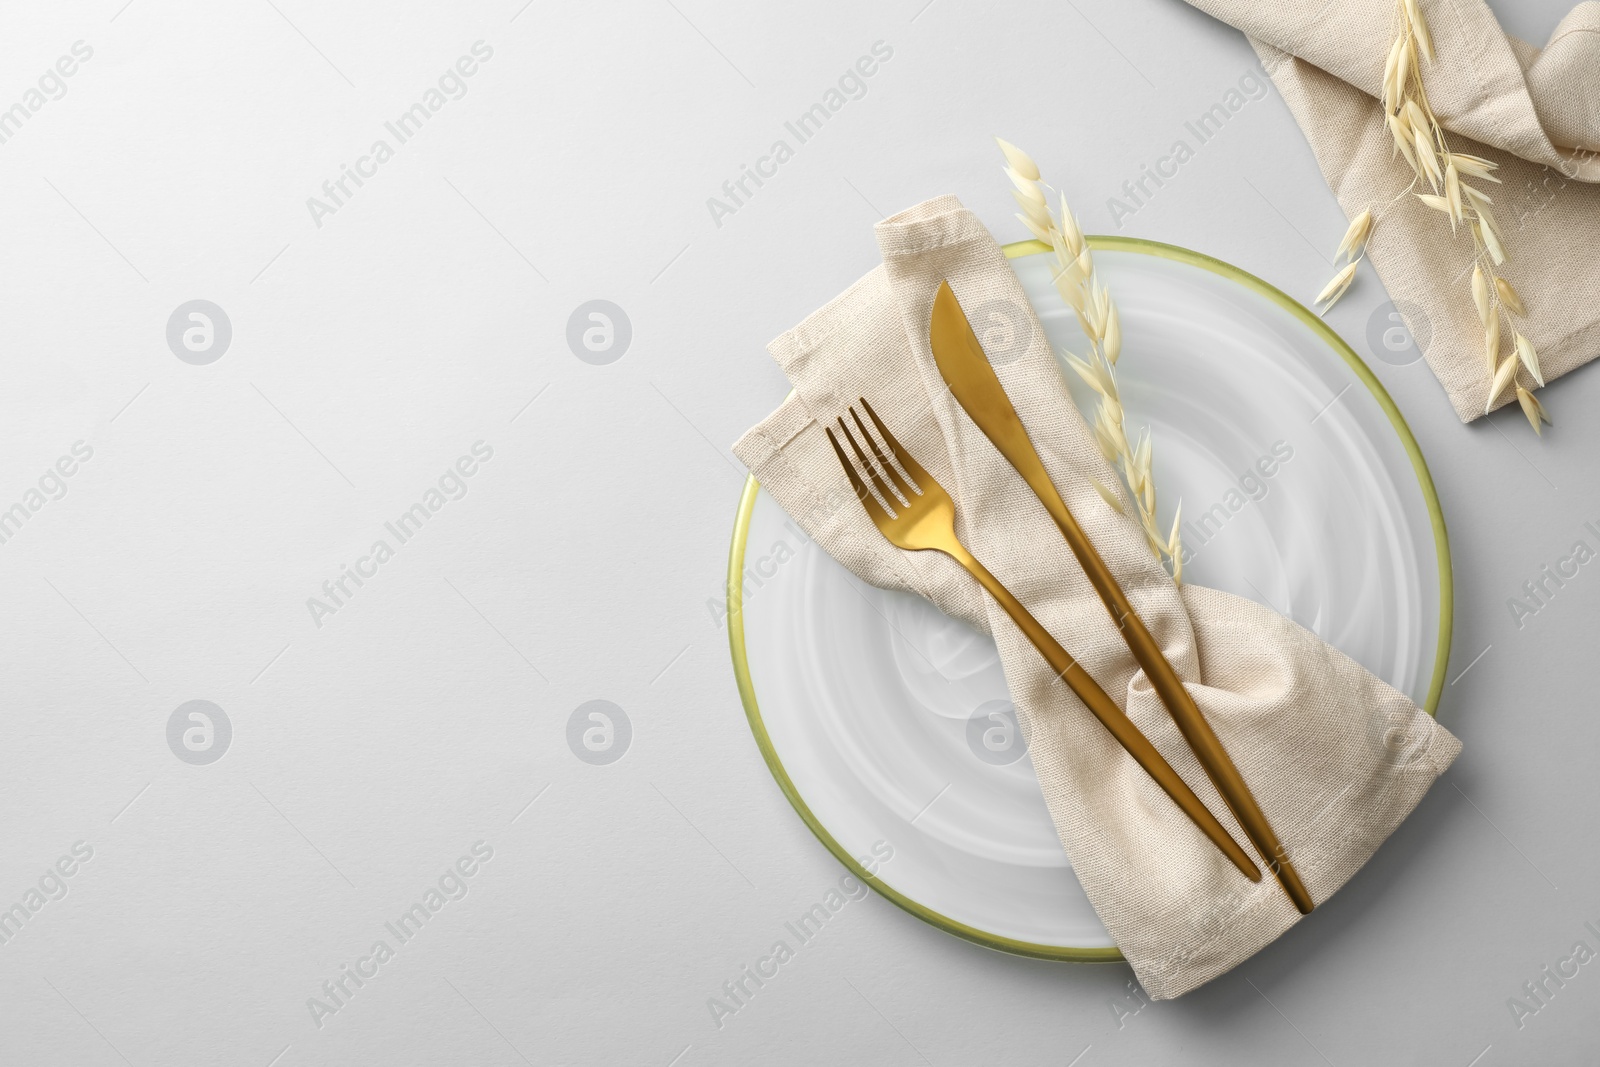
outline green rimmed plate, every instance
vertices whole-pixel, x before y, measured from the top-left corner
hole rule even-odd
[[[1259,601],[1302,623],[1434,712],[1440,694],[1450,643],[1451,578],[1448,542],[1437,497],[1416,441],[1385,390],[1358,356],[1320,319],[1266,282],[1218,260],[1178,247],[1129,238],[1091,237],[1098,272],[1117,298],[1125,336],[1118,378],[1131,421],[1151,426],[1164,509],[1184,501],[1187,580]],[[992,642],[914,597],[866,587],[809,541],[751,479],[736,516],[728,583],[730,642],[738,685],[752,730],[773,775],[800,816],[837,858],[895,904],[941,929],[992,948],[1047,959],[1106,961],[1121,958],[1067,865],[1028,762]],[[1024,241],[1005,250],[1055,347],[1082,351],[1082,334],[1051,288],[1042,244]],[[1027,318],[1000,304],[968,310],[992,359],[1026,342]]]

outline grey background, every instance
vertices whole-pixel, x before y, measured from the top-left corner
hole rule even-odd
[[[1442,496],[1456,561],[1455,647],[1441,716],[1466,753],[1364,872],[1314,917],[1244,966],[1179,1002],[1135,1008],[1126,967],[1054,965],[986,952],[927,927],[874,896],[850,904],[720,1028],[706,1007],[842,874],[774,787],[744,724],[723,631],[712,620],[743,474],[726,447],[787,388],[762,346],[873,265],[872,221],[929,196],[956,192],[1005,240],[1020,236],[991,134],[1025,145],[1074,200],[1087,230],[1147,236],[1204,250],[1306,298],[1320,289],[1345,222],[1280,99],[1252,101],[1119,230],[1104,205],[1256,63],[1242,36],[1173,0],[984,6],[947,0],[767,7],[673,0],[616,4],[97,0],[0,12],[0,107],[11,106],[80,39],[94,55],[0,147],[6,358],[0,401],[0,509],[20,500],[77,440],[94,452],[0,549],[0,905],[21,899],[77,841],[94,851],[0,950],[0,1061],[7,1064],[858,1063],[1590,1065],[1600,1059],[1600,964],[1587,965],[1519,1028],[1506,1002],[1600,923],[1593,666],[1600,581],[1587,567],[1520,627],[1506,602],[1596,522],[1599,378],[1585,368],[1542,394],[1559,425],[1540,442],[1513,408],[1464,429],[1423,363],[1371,362],[1419,437]],[[894,56],[747,204],[717,227],[705,203],[879,40]],[[318,1028],[305,1003],[480,840],[494,850],[451,901]],[[320,228],[305,205],[479,39],[494,56]],[[494,457],[335,613],[314,624],[306,603],[481,439]],[[631,347],[607,366],[581,361],[566,346],[568,315],[589,300],[612,300],[631,319]],[[214,701],[231,721],[231,748],[208,766],[182,762],[167,745],[168,717],[188,700]],[[169,314],[196,298],[226,310],[231,347],[209,366],[180,361],[165,342]],[[569,749],[569,717],[593,699],[623,708],[632,731],[624,757],[598,766]],[[1360,351],[1386,297],[1367,269],[1330,320]],[[1542,42],[1564,4],[1497,4],[1512,31]]]

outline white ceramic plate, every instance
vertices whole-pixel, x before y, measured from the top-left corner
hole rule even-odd
[[[1433,711],[1448,656],[1451,588],[1447,539],[1434,488],[1408,427],[1368,368],[1321,320],[1274,288],[1236,268],[1181,248],[1124,238],[1091,238],[1098,271],[1118,301],[1125,338],[1118,376],[1130,422],[1152,427],[1164,521],[1181,498],[1185,508],[1186,580],[1261,601],[1306,626]],[[993,642],[917,598],[867,587],[805,537],[752,478],[738,512],[729,569],[730,644],[749,722],[772,772],[802,818],[837,857],[895,903],[938,927],[988,946],[1043,958],[1093,960],[1120,958],[1066,861],[1019,737]],[[1083,351],[1082,332],[1050,286],[1043,246],[1029,241],[1006,250],[1055,347]],[[971,313],[991,358],[1002,358],[1015,328],[1001,306]]]

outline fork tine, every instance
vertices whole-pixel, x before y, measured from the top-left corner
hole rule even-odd
[[[920,487],[925,488],[934,481],[927,473],[898,442],[875,412],[864,396],[860,403],[901,466]]]
[[[920,489],[913,489],[907,485],[899,472],[882,451],[873,435],[869,432],[854,406],[849,409],[855,423],[866,440],[878,464],[878,469],[882,471],[887,480],[893,484],[902,499],[909,503],[913,494],[921,495]]]
[[[846,455],[830,428],[824,427],[825,432],[851,484],[856,495],[877,525],[890,520],[887,512],[868,489],[853,464]]]
[[[900,505],[899,499],[889,490],[842,418],[837,418],[837,422],[860,462],[861,468],[866,471],[867,476],[880,495],[883,502],[898,509]]]

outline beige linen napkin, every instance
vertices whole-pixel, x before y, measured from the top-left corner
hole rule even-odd
[[[1483,0],[1419,0],[1435,43],[1436,61],[1422,67],[1428,97],[1454,148],[1500,163],[1501,184],[1475,183],[1491,196],[1510,258],[1500,271],[1519,291],[1529,311],[1525,332],[1536,347],[1547,382],[1600,355],[1600,143],[1600,3],[1588,2],[1571,9],[1542,51],[1506,35]],[[1348,217],[1370,208],[1378,219],[1368,255],[1463,422],[1483,415],[1491,381],[1481,330],[1470,294],[1471,237],[1452,233],[1446,217],[1401,194],[1413,177],[1404,160],[1395,159],[1378,100],[1397,7],[1393,0],[1293,0],[1187,0],[1194,6],[1246,32],[1305,135]],[[1515,401],[1514,390],[1506,389],[1496,406]]]
[[[951,615],[994,635],[1050,814],[1090,900],[1152,998],[1174,998],[1239,964],[1301,918],[1271,874],[1255,885],[1245,880],[1099,724],[975,581],[942,554],[901,552],[884,539],[856,500],[821,427],[865,396],[905,446],[955,498],[961,538],[1103,686],[1247,850],[1249,844],[1148,684],[1042,505],[953,400],[928,351],[927,330],[935,288],[947,278],[965,308],[1004,300],[1033,324],[1027,351],[996,368],[1055,483],[1231,754],[1319,904],[1346,881],[1409,812],[1459,751],[1459,742],[1401,694],[1298,625],[1247,600],[1191,585],[1176,588],[1146,547],[1138,526],[1100,500],[1090,479],[1121,489],[1066,390],[1055,358],[1009,264],[988,231],[953,197],[941,197],[890,218],[876,228],[885,263],[769,346],[796,392],[734,447],[765,489],[832,555],[871,585],[917,592]]]

